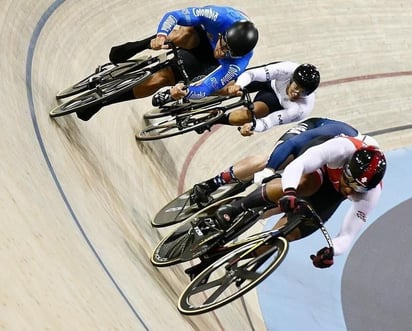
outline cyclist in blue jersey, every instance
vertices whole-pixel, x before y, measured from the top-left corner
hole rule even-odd
[[[191,204],[197,204],[201,207],[209,203],[212,199],[210,194],[223,185],[240,181],[245,182],[253,178],[255,183],[259,185],[266,178],[274,174],[275,171],[284,169],[287,164],[289,163],[305,150],[307,146],[317,144],[329,139],[335,136],[342,135],[354,137],[364,137],[354,128],[346,123],[326,118],[310,118],[299,123],[284,133],[278,140],[269,158],[265,155],[257,155],[249,156],[237,162],[226,170],[203,182],[194,185],[191,194]],[[368,144],[373,145],[378,144],[369,137],[368,138]]]
[[[202,77],[202,79],[187,87],[182,84],[183,78],[178,68],[170,67],[165,68],[154,74],[141,84],[109,103],[115,103],[149,96],[155,94],[161,87],[171,87],[154,95],[152,101],[153,105],[158,106],[173,99],[177,100],[184,97],[192,99],[199,99],[217,93],[228,83],[235,80],[246,69],[253,54],[253,50],[258,40],[258,31],[247,15],[240,11],[231,7],[210,5],[202,7],[191,7],[167,12],[160,21],[156,35],[134,42],[130,42],[112,48],[109,55],[111,62],[116,63],[124,61],[140,51],[147,49],[160,50],[168,47],[165,43],[168,39],[180,47],[179,52],[190,80]],[[99,106],[78,112],[77,116],[84,121],[89,119],[103,106]]]

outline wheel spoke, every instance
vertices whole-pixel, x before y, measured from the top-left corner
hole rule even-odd
[[[231,284],[232,283],[233,283],[234,278],[232,277],[226,277],[228,276],[224,277],[224,280],[216,290],[205,300],[204,304],[209,304],[216,301]]]
[[[269,244],[265,242],[267,238],[267,234],[261,234],[261,236],[257,235],[255,240],[252,241],[246,240],[243,245],[239,246],[225,255],[207,268],[189,284],[180,297],[178,307],[181,312],[188,315],[203,313],[227,304],[252,289],[269,275],[281,262],[284,258],[286,254],[288,246],[286,239],[280,237]],[[260,248],[266,246],[269,248],[263,252]]]

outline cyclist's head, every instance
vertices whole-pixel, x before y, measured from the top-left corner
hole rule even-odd
[[[258,40],[258,31],[253,23],[249,21],[239,21],[230,26],[223,36],[223,39],[227,46],[229,53],[230,57],[240,57],[245,55],[251,51],[256,45]]]
[[[293,74],[292,80],[297,84],[305,91],[304,95],[308,95],[315,91],[319,85],[320,81],[320,74],[317,68],[313,65],[305,63],[298,66],[295,70]]]
[[[386,159],[383,153],[377,148],[373,146],[367,146],[361,148],[354,153],[351,159],[344,167],[343,172],[343,176],[345,183],[355,191],[360,193],[365,192],[377,186],[381,182],[386,170]]]

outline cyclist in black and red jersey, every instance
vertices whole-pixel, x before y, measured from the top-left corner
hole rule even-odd
[[[185,97],[192,99],[199,99],[217,92],[230,82],[234,80],[246,69],[253,54],[253,50],[258,40],[258,30],[249,18],[242,12],[234,8],[221,6],[206,6],[202,7],[191,7],[167,12],[160,21],[156,35],[136,42],[127,43],[112,48],[109,57],[112,62],[116,63],[126,60],[135,54],[145,49],[157,50],[169,47],[164,43],[169,39],[181,48],[179,52],[190,80],[203,75],[203,80],[187,87],[182,84],[183,78],[178,69],[171,67],[166,68],[154,74],[141,84],[109,103],[115,103],[150,96],[157,92],[161,87],[173,86],[166,92],[160,92],[153,97],[152,103],[157,106],[168,101]],[[92,108],[77,112],[79,118],[86,121],[99,111],[102,105]]]
[[[341,135],[364,138],[357,130],[347,123],[327,118],[320,118],[312,117],[298,123],[283,134],[277,141],[269,157],[265,154],[261,155],[250,155],[237,162],[215,176],[205,181],[194,185],[190,197],[191,204],[196,204],[201,208],[209,204],[213,199],[211,194],[223,185],[239,182],[246,182],[253,178],[255,184],[261,185],[262,181],[266,178],[272,175],[277,171],[284,169],[284,167],[300,154],[310,145],[323,142],[336,136]],[[371,142],[372,138],[368,137],[368,143],[377,144],[375,141]]]
[[[352,243],[366,221],[368,216],[376,205],[380,196],[382,188],[382,180],[386,170],[386,160],[384,154],[378,147],[365,144],[361,140],[351,137],[335,137],[321,144],[308,148],[305,152],[290,163],[284,170],[281,179],[275,179],[257,189],[245,197],[231,203],[222,206],[217,210],[216,215],[219,225],[223,228],[227,228],[235,217],[244,210],[269,204],[276,204],[279,212],[287,212],[297,207],[297,198],[303,198],[311,203],[314,208],[325,222],[332,216],[343,200],[348,199],[353,202],[343,220],[340,232],[333,240],[333,250],[326,246],[310,257],[315,267],[323,268],[330,267],[334,262],[333,256],[343,254]],[[304,222],[286,238],[291,241],[306,237],[318,229],[317,223]],[[276,229],[286,223],[286,218],[282,217],[275,226]]]

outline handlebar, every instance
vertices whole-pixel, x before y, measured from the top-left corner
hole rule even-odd
[[[164,42],[164,44],[169,46],[176,60],[176,62],[178,69],[182,75],[184,80],[185,85],[189,85],[190,81],[188,75],[184,66],[184,63],[178,52],[179,47],[175,45],[172,41],[168,40]]]
[[[298,218],[292,216],[307,215],[313,217],[321,231],[327,242],[329,248],[333,248],[333,243],[330,235],[325,227],[322,219],[315,210],[310,203],[303,199],[298,199],[298,206],[291,212],[287,214],[288,220],[285,226],[281,231],[286,234],[294,229],[298,225],[302,222],[302,218],[296,217]],[[302,212],[302,208],[307,210]],[[289,222],[289,218],[292,220]]]
[[[252,123],[251,127],[251,131],[254,131],[256,127],[256,115],[254,109],[254,105],[252,101],[249,93],[247,89],[245,88],[243,88],[241,89],[242,93],[242,100],[244,100],[244,105],[252,115],[252,119],[251,123]],[[240,131],[242,127],[238,127],[238,131]]]

